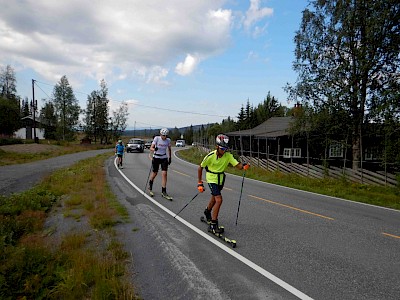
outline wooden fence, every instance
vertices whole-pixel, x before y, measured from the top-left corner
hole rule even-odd
[[[241,161],[249,163],[271,172],[275,171],[279,171],[286,174],[295,173],[302,176],[316,178],[320,179],[326,177],[331,177],[337,179],[344,179],[353,182],[372,185],[390,186],[394,187],[398,185],[395,174],[380,172],[374,172],[363,169],[356,170],[350,169],[343,169],[336,167],[331,167],[327,168],[321,165],[309,165],[293,163],[286,163],[269,159],[263,159],[245,156],[241,156]]]
[[[329,177],[337,179],[344,179],[352,182],[371,185],[376,185],[394,187],[399,185],[395,175],[390,173],[386,173],[382,171],[378,172],[374,172],[363,169],[356,170],[350,169],[344,169],[336,167],[331,167],[327,168],[321,165],[311,165],[292,163],[287,163],[270,159],[263,159],[255,157],[245,156],[240,156],[240,161],[249,163],[254,166],[257,166],[267,171],[279,171],[286,174],[295,173],[302,176],[315,178],[319,179]],[[209,148],[201,146],[198,146],[202,151],[209,152]]]

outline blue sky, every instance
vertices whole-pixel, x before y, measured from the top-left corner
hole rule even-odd
[[[308,0],[189,0],[115,0],[111,1],[93,0],[48,1],[44,0],[9,1],[0,0],[0,67],[10,65],[15,69],[17,80],[17,94],[32,99],[32,79],[36,79],[35,96],[40,108],[52,94],[53,88],[62,76],[66,75],[82,108],[86,107],[87,94],[99,89],[100,80],[105,79],[109,88],[110,111],[115,110],[124,100],[129,106],[128,128],[143,128],[180,127],[221,121],[228,116],[235,119],[242,105],[246,105],[247,99],[255,106],[262,102],[269,91],[285,106],[291,106],[283,89],[287,82],[294,83],[296,76],[291,67],[294,57],[294,35],[301,23],[301,13],[308,4]]]

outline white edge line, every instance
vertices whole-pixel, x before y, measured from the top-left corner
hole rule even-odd
[[[183,224],[224,251],[248,266],[265,277],[297,297],[300,299],[312,300],[312,298],[285,282],[269,272],[259,266],[248,259],[234,251],[230,248],[214,238],[202,231],[185,220],[178,216],[175,217],[176,213],[174,213],[153,199],[138,187],[118,168],[116,164],[116,158],[114,161],[114,165],[119,172],[125,179],[128,183],[138,191],[151,202]]]
[[[349,203],[356,204],[373,207],[396,212],[400,213],[400,210],[395,209],[381,206],[374,205],[372,204],[354,201],[346,199],[333,196],[326,195],[308,191],[298,189],[290,187],[283,186],[276,184],[266,182],[246,177],[246,180],[250,180],[259,183],[267,185],[271,185],[279,188],[292,190],[294,191],[306,193],[318,196],[323,197],[334,199],[347,202]],[[175,152],[180,150],[184,150],[185,149],[174,150],[174,156],[181,161],[190,164],[197,165],[190,162],[188,162],[176,156]],[[242,178],[243,177],[235,174],[233,174],[229,173],[230,176],[234,176]]]

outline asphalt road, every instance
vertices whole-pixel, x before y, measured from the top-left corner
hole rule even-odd
[[[111,188],[130,212],[132,223],[120,224],[117,228],[126,248],[132,255],[133,264],[130,264],[133,279],[143,299],[365,299],[399,299],[400,291],[400,211],[366,205],[281,187],[248,179],[244,179],[238,226],[235,222],[242,180],[239,176],[228,175],[223,193],[224,201],[220,214],[220,223],[225,226],[226,236],[237,239],[237,248],[233,248],[206,232],[206,225],[199,220],[209,199],[209,191],[200,194],[174,219],[175,214],[197,194],[197,166],[180,160],[174,157],[168,173],[168,192],[175,198],[172,202],[161,197],[161,173],[157,177],[154,185],[155,197],[151,198],[143,194],[150,168],[147,149],[144,153],[130,153],[125,155],[124,170],[118,170],[112,158],[106,161],[106,169]],[[4,195],[25,190],[39,182],[42,177],[61,167],[65,167],[82,159],[112,150],[97,150],[72,154],[28,164],[0,167],[0,194]]]
[[[98,150],[93,150],[74,153],[29,163],[12,165],[2,166],[0,168],[0,195],[9,195],[13,193],[18,193],[26,190],[30,188],[41,181],[43,177],[50,174],[56,170],[62,168],[72,165],[80,160],[95,156],[95,155],[109,152],[111,156],[113,153],[113,149],[102,149]]]
[[[151,198],[141,192],[145,188],[150,168],[150,161],[146,152],[125,154],[124,170],[117,170],[113,161],[109,160],[107,166],[108,174],[113,190],[127,207],[132,217],[132,226],[124,229],[123,239],[132,255],[134,278],[143,299],[365,299],[399,299],[400,291],[400,211],[371,206],[245,179],[237,227],[235,223],[242,180],[240,176],[228,175],[223,193],[224,200],[219,218],[220,223],[225,226],[226,236],[237,239],[237,246],[234,250],[227,244],[207,233],[205,224],[199,220],[210,197],[208,190],[198,196],[174,219],[175,214],[197,194],[197,166],[180,160],[174,157],[168,173],[168,193],[175,198],[172,202],[161,197],[161,172],[157,177],[154,185],[155,197]]]

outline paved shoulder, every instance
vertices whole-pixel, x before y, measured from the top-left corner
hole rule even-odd
[[[80,160],[95,156],[99,154],[110,152],[110,156],[114,149],[101,149],[99,150],[93,150],[74,153],[29,163],[4,166],[0,167],[0,195],[9,195],[13,193],[23,192],[39,182],[43,179],[43,177],[58,169],[72,165]]]

